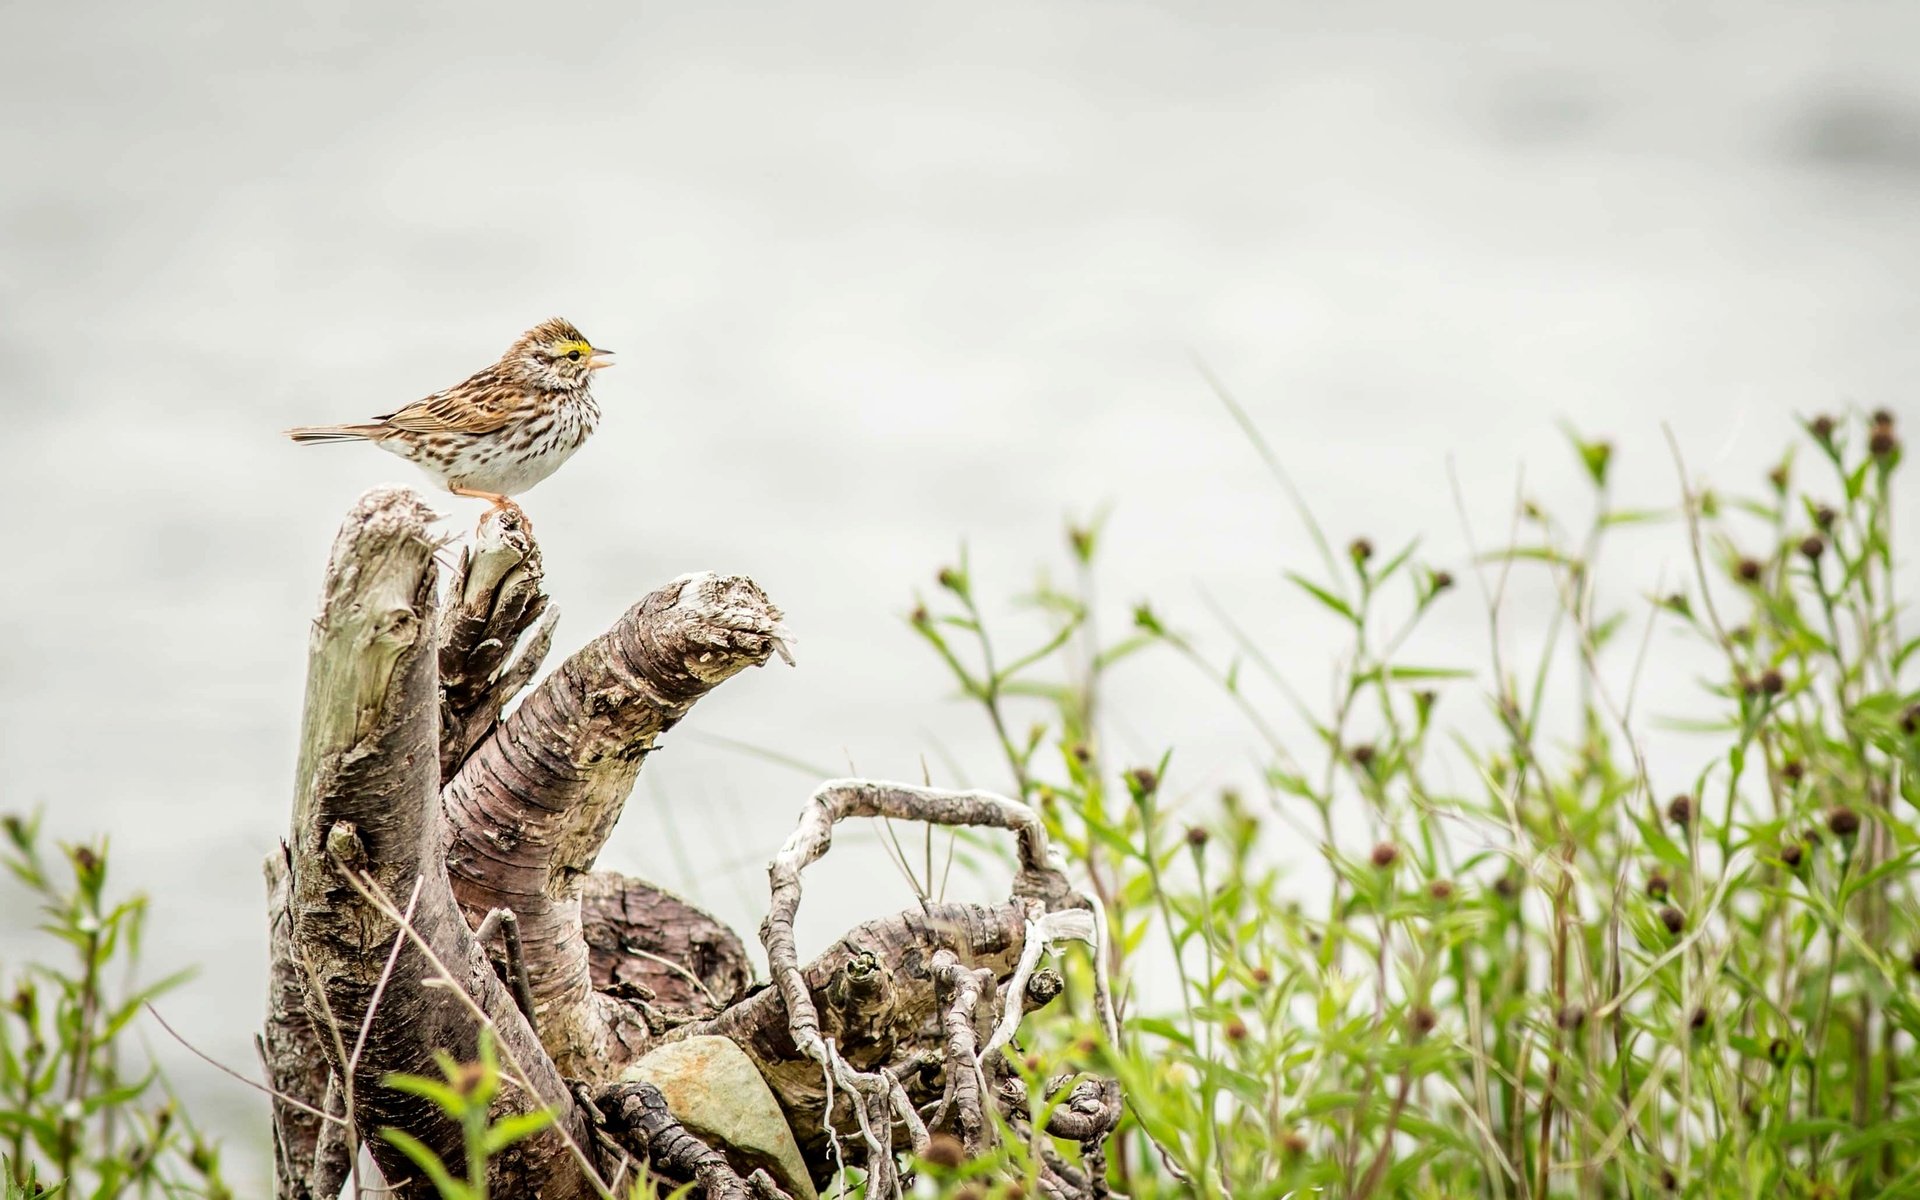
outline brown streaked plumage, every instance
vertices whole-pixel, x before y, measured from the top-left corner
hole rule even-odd
[[[601,414],[589,391],[592,372],[612,364],[571,323],[555,317],[538,325],[516,340],[499,361],[455,386],[365,423],[293,428],[286,434],[299,444],[367,440],[420,466],[455,494],[488,499],[496,507],[515,506],[512,497],[531,489],[569,458],[595,429]]]

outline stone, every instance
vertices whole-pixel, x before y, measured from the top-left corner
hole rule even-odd
[[[625,1081],[651,1083],[661,1090],[673,1115],[693,1133],[724,1154],[743,1176],[763,1167],[794,1200],[819,1200],[794,1136],[769,1086],[745,1053],[730,1039],[717,1036],[698,1036],[660,1046],[627,1068],[620,1077]]]

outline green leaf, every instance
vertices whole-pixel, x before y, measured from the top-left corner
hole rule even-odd
[[[484,1153],[490,1158],[503,1150],[551,1125],[555,1115],[552,1110],[543,1109],[528,1113],[511,1115],[503,1118],[487,1129],[481,1143]]]
[[[429,1178],[442,1200],[473,1200],[476,1194],[469,1185],[455,1179],[435,1152],[410,1134],[397,1128],[384,1127],[379,1131],[382,1138],[400,1150]]]
[[[1350,622],[1358,624],[1358,619],[1352,608],[1342,599],[1296,572],[1286,572],[1285,577],[1324,605]]]

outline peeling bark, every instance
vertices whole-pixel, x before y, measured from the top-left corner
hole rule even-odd
[[[395,898],[417,894],[411,926],[495,1025],[503,1056],[522,1065],[533,1092],[507,1088],[500,1102],[503,1112],[555,1107],[559,1130],[585,1135],[566,1089],[473,939],[442,868],[445,844],[437,806],[439,705],[435,648],[434,541],[426,530],[431,514],[410,492],[380,488],[361,500],[336,540],[320,611],[310,639],[308,690],[289,850],[289,951],[308,979],[306,1010],[316,1028],[331,1028],[321,1051],[351,1097],[350,1106],[359,1129],[395,1126],[410,1131],[449,1162],[462,1159],[460,1133],[437,1109],[418,1098],[380,1086],[389,1072],[435,1074],[435,1049],[469,1062],[477,1058],[481,1021],[430,984],[439,974],[428,955],[363,893],[375,889]],[[584,1170],[571,1159],[559,1132],[550,1129],[499,1157],[493,1171],[500,1194],[570,1199],[594,1194]],[[432,1194],[409,1161],[381,1140],[367,1139],[382,1174],[403,1197]]]
[[[625,804],[642,763],[661,733],[680,721],[699,698],[741,669],[764,663],[782,647],[781,614],[749,579],[706,574],[684,576],[637,603],[612,629],[569,658],[478,746],[442,793],[451,842],[446,861],[459,900],[475,918],[496,906],[512,909],[521,922],[540,1035],[558,1068],[573,1079],[607,1080],[646,1049],[652,1038],[633,1006],[594,990],[581,918],[584,880]]]

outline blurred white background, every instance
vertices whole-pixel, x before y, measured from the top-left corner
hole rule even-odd
[[[1063,558],[1062,522],[1111,503],[1105,590],[1117,609],[1144,595],[1223,654],[1199,590],[1220,597],[1317,696],[1332,632],[1278,576],[1313,559],[1282,497],[1189,362],[1195,350],[1242,396],[1340,542],[1359,533],[1465,571],[1446,467],[1453,460],[1481,541],[1498,540],[1523,462],[1529,494],[1580,513],[1585,489],[1555,421],[1614,438],[1622,502],[1670,505],[1677,491],[1660,430],[1668,422],[1696,469],[1730,487],[1756,484],[1798,412],[1905,404],[1920,356],[1920,5],[1886,2],[1071,3],[737,5],[87,2],[0,7],[0,456],[10,504],[0,602],[0,806],[44,806],[61,836],[111,833],[119,880],[154,892],[151,970],[203,967],[163,1008],[199,1046],[247,1067],[264,962],[258,862],[286,826],[306,633],[332,528],[360,490],[413,469],[368,447],[294,448],[285,425],[366,417],[462,379],[540,317],[566,315],[620,358],[597,382],[607,421],[589,447],[530,497],[569,650],[663,580],[699,568],[751,573],[789,613],[801,660],[732,681],[664,741],[602,862],[683,889],[751,934],[761,914],[762,868],[810,788],[807,777],[700,738],[712,734],[868,775],[1005,784],[988,739],[901,618],[964,539],[985,593],[1005,597]],[[1228,709],[1169,658],[1128,670],[1122,757],[1177,748],[1169,787],[1196,801],[1247,770],[1251,742]],[[267,1141],[258,1099],[150,1033],[181,1089],[256,1173]],[[844,848],[862,882],[809,891],[812,944],[908,896],[871,841]],[[1430,660],[1484,661],[1479,601],[1463,588],[1422,649]],[[1673,583],[1685,558],[1667,529],[1635,536],[1632,572]],[[33,915],[0,890],[0,953],[18,962]],[[1675,670],[1648,679],[1651,708],[1684,704],[1691,681]],[[1539,589],[1519,594],[1521,626],[1547,610]],[[434,500],[464,530],[479,506]]]

